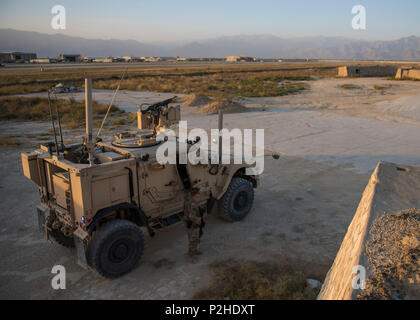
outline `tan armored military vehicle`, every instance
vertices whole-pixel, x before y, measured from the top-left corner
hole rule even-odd
[[[156,150],[163,143],[156,140],[156,132],[179,122],[180,118],[180,108],[169,106],[170,100],[144,107],[138,111],[138,131],[119,134],[112,143],[105,143],[98,139],[92,140],[91,80],[86,79],[86,137],[81,144],[64,146],[63,140],[40,145],[40,149],[21,155],[24,175],[39,186],[40,200],[37,210],[40,229],[61,245],[76,248],[78,263],[84,267],[91,267],[104,277],[112,278],[127,273],[135,267],[142,255],[145,242],[144,231],[152,238],[158,231],[181,221],[183,216],[184,194],[191,187],[200,188],[200,206],[210,212],[216,202],[220,216],[229,221],[237,221],[243,219],[250,211],[258,181],[257,177],[244,175],[247,165],[230,164],[224,165],[204,164],[159,164],[156,159]],[[177,141],[191,146],[195,143],[190,141]]]

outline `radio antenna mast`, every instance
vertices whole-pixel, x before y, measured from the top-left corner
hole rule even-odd
[[[55,146],[57,156],[59,156],[59,151],[58,147],[57,136],[55,126],[55,121],[53,116],[51,103],[50,94],[50,90],[48,90],[48,94],[49,110],[52,124],[53,132],[54,132]]]
[[[110,111],[113,104],[115,98],[126,73],[128,69],[128,67],[127,66],[123,74],[115,91],[106,113],[100,127],[96,136],[96,138],[98,138],[100,134],[107,117]]]
[[[55,106],[58,122],[59,127],[59,131],[61,142],[61,150],[64,151],[64,144],[62,130],[61,122],[58,103],[57,95],[54,92],[55,100]]]

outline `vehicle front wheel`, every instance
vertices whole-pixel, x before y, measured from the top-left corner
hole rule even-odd
[[[231,222],[243,220],[247,216],[250,211],[252,207],[254,197],[254,193],[253,186],[251,182],[247,180],[242,178],[237,177],[232,179],[229,186],[227,190],[223,196],[220,200],[218,204],[219,208],[219,215],[224,219]]]
[[[129,221],[123,220],[114,220],[104,224],[90,242],[87,249],[87,259],[89,264],[101,275],[107,278],[115,278],[127,273],[135,268],[143,253],[145,242],[144,232],[135,224]]]

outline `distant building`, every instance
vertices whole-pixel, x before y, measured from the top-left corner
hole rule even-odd
[[[285,58],[281,59],[282,60],[278,62],[303,62],[301,63],[306,62],[316,62],[320,60],[316,59],[311,59],[307,58],[301,59],[296,58],[292,59],[283,59]]]
[[[142,59],[144,58],[144,61],[149,62],[157,62],[163,60],[159,57],[147,57],[146,59],[146,57],[142,57]]]
[[[113,62],[113,58],[112,57],[108,57],[106,58],[95,58],[94,57],[93,62],[98,63],[111,63]]]
[[[256,61],[256,58],[252,57],[236,56],[228,56],[226,59],[227,62],[252,62]]]
[[[125,56],[121,58],[126,62],[141,62],[145,60],[142,58],[137,57],[133,56]]]
[[[404,68],[399,68],[397,71],[395,78],[398,79],[420,79],[420,69],[416,69],[412,67],[406,67]]]
[[[93,62],[94,58],[86,56],[85,56],[83,57],[82,58],[82,62],[86,63]]]
[[[63,62],[75,62],[77,63],[82,61],[82,56],[78,54],[60,54],[59,56],[59,60]]]
[[[30,62],[31,59],[36,59],[37,57],[36,53],[13,52],[2,52],[4,53],[0,53],[0,62],[5,63],[27,62]]]
[[[187,61],[187,58],[182,57],[178,57],[177,56],[176,61],[180,61],[183,62]]]
[[[374,77],[378,77],[395,76],[397,71],[397,66],[383,66],[379,65],[377,66],[344,66],[338,68],[338,77],[350,77],[355,76]]]
[[[228,56],[226,59],[227,62],[237,62],[239,61],[241,57],[239,56]]]
[[[188,61],[220,61],[218,62],[226,61],[226,59],[224,58],[188,58]]]
[[[121,58],[126,62],[131,62],[135,60],[136,58],[132,56],[125,56]]]
[[[31,63],[36,63],[45,64],[55,62],[55,60],[54,59],[46,58],[39,58],[35,59],[31,59],[30,62]]]

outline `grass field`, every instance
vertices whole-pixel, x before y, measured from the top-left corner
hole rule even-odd
[[[4,137],[0,137],[0,146],[17,146],[21,145],[21,142],[14,136],[6,136]]]
[[[211,96],[215,98],[228,98],[240,96],[272,96],[283,95],[297,92],[306,88],[300,81],[309,80],[313,77],[327,77],[336,75],[336,65],[311,64],[279,65],[266,64],[210,66],[169,66],[134,68],[129,69],[122,84],[121,89],[160,92],[191,93],[195,92]],[[125,69],[113,68],[72,69],[58,70],[51,69],[43,70],[2,71],[0,79],[0,95],[20,94],[44,91],[60,82],[70,85],[82,87],[84,77],[91,77],[93,81],[93,87],[97,89],[115,89]],[[281,85],[277,84],[283,81]]]
[[[362,87],[354,84],[344,84],[337,86],[340,88],[349,90],[362,89]]]
[[[0,120],[36,121],[41,121],[50,120],[49,104],[47,98],[31,97],[33,98],[11,97],[2,97],[0,100]],[[59,110],[61,118],[61,122],[71,128],[75,128],[84,124],[85,118],[85,106],[84,102],[77,102],[71,99],[70,100],[59,99],[57,100],[53,100],[52,110],[55,115],[55,104],[58,103]],[[93,108],[94,118],[98,119],[106,113],[108,106],[93,101]],[[125,112],[114,106],[112,106],[110,114],[115,115],[121,114]]]

